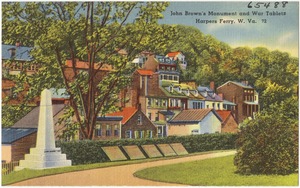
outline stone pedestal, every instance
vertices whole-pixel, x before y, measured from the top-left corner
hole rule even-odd
[[[16,170],[20,170],[24,168],[37,169],[54,168],[56,167],[71,166],[71,160],[66,160],[66,155],[61,153],[61,149],[55,147],[55,142],[53,122],[52,99],[50,90],[44,89],[41,95],[41,99],[39,117],[39,122],[38,126],[37,135],[36,147],[30,149],[30,154],[25,154],[25,159],[20,161],[19,166],[14,169]]]

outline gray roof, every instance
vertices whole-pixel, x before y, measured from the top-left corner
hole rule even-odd
[[[2,144],[10,144],[16,141],[37,131],[37,129],[35,128],[2,128]]]
[[[213,101],[223,101],[223,100],[220,96],[215,93],[210,89],[207,87],[202,86],[198,86],[197,89],[201,95],[206,99],[204,100]]]
[[[167,115],[171,116],[175,115],[175,113],[171,111],[167,110],[168,111],[160,111],[158,112],[166,116]]]
[[[109,116],[105,117],[97,117],[97,121],[120,121],[124,118],[121,116]]]
[[[21,46],[17,47],[14,45],[8,45],[2,44],[2,60],[9,60],[11,59],[23,61],[32,61],[33,59],[30,55],[30,51],[34,48],[28,47]],[[13,57],[11,54],[11,49],[15,49],[15,54]]]
[[[22,118],[11,127],[13,128],[37,128],[38,126],[39,115],[40,107],[36,107],[25,116]],[[53,116],[55,117],[60,111],[64,109],[65,105],[63,104],[54,104],[53,106],[52,104],[53,110]],[[56,121],[58,121],[58,118],[56,118]],[[54,125],[56,123],[58,123],[54,121]]]
[[[248,89],[254,89],[252,86],[248,85],[245,84],[245,83],[233,81],[229,81],[218,87],[219,88],[220,88],[229,83],[231,83],[243,88]]]
[[[236,106],[236,104],[232,102],[227,100],[223,100],[223,104],[227,105],[231,105]]]
[[[201,122],[211,111],[222,123],[222,118],[217,114],[215,110],[211,109],[191,109],[187,110],[183,110],[172,119],[169,121],[167,122],[172,123],[197,123]]]

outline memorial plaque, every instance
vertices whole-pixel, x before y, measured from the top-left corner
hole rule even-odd
[[[157,144],[158,147],[163,154],[163,155],[167,157],[168,156],[175,156],[177,155],[174,150],[173,150],[169,144]]]
[[[141,146],[142,148],[149,157],[150,158],[163,157],[163,156],[160,152],[155,145],[143,145]]]
[[[105,153],[111,161],[116,161],[127,160],[126,156],[123,153],[118,146],[110,146],[108,147],[101,147]]]
[[[187,151],[181,143],[174,143],[170,144],[170,145],[174,151],[175,151],[177,155],[186,155],[189,153]]]
[[[128,155],[130,159],[142,159],[146,158],[144,154],[142,152],[137,145],[134,145],[130,146],[122,146],[122,147]]]

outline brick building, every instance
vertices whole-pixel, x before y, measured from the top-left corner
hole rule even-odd
[[[242,83],[238,82],[228,81],[222,85],[217,88],[217,93],[222,94],[223,98],[228,101],[235,103],[236,105],[234,108],[233,112],[235,115],[237,122],[240,123],[247,118],[254,118],[255,114],[255,113],[259,111],[258,94],[252,86],[248,85],[247,81]]]
[[[238,131],[238,124],[233,115],[231,111],[221,110],[216,110],[217,114],[221,117],[222,121],[221,126],[221,133],[237,133]]]
[[[113,117],[121,117],[123,118],[121,122],[121,135],[120,133],[121,138],[130,138],[134,139],[145,138],[150,138],[157,137],[157,129],[156,127],[140,109],[133,107],[125,107],[120,111],[112,113],[106,115],[106,118]]]

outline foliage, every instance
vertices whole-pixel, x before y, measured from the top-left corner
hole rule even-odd
[[[225,157],[219,157],[215,158],[188,162],[161,166],[144,169],[135,173],[134,175],[140,178],[150,179],[151,180],[165,182],[169,182],[187,185],[200,186],[298,186],[298,174],[294,173],[294,174],[282,176],[283,175],[259,175],[245,176],[235,173],[235,167],[232,162],[234,156],[227,156]]]
[[[298,78],[298,58],[291,57],[288,53],[277,51],[269,51],[267,48],[259,47],[251,49],[248,47],[242,47],[232,48],[226,44],[221,42],[209,35],[205,35],[196,28],[182,25],[176,25],[175,28],[177,32],[175,38],[174,36],[171,45],[165,49],[169,50],[164,53],[171,51],[181,51],[185,56],[186,61],[188,62],[187,69],[183,72],[183,76],[182,80],[196,80],[197,84],[204,85],[208,85],[211,80],[215,82],[216,87],[228,81],[246,81],[256,89],[260,95],[260,100],[264,103],[261,107],[266,108],[273,103],[289,97],[297,92]],[[266,99],[269,94],[274,95],[273,99]]]
[[[63,153],[66,153],[68,159],[72,160],[72,164],[85,164],[103,162],[109,161],[106,155],[102,150],[101,147],[108,146],[116,146],[137,145],[139,146],[149,144],[172,143],[182,143],[188,152],[191,153],[206,151],[217,150],[230,149],[234,149],[237,136],[236,134],[209,134],[205,135],[181,136],[183,137],[173,136],[164,138],[150,139],[128,139],[105,141],[94,141],[88,140],[65,142],[57,142],[57,146],[61,148]]]
[[[282,102],[279,104],[272,104],[269,109],[261,112],[257,116],[254,120],[243,122],[237,141],[237,154],[235,157],[235,164],[237,167],[237,172],[243,174],[287,174],[294,173],[298,166],[298,101],[295,97]]]
[[[2,105],[2,128],[5,127],[9,127],[13,125],[20,119],[32,110],[32,107],[23,105]]]
[[[31,53],[34,58],[34,63],[39,64],[38,73],[27,79],[30,88],[27,97],[37,97],[44,88],[59,88],[64,86],[70,96],[70,104],[73,110],[69,114],[74,116],[76,121],[79,125],[80,134],[85,139],[92,139],[97,116],[116,110],[115,105],[118,101],[120,90],[128,85],[133,68],[130,63],[138,53],[144,50],[155,51],[158,47],[164,49],[168,35],[172,36],[172,27],[165,28],[157,24],[157,20],[164,16],[160,13],[165,10],[168,3],[162,2],[28,2],[24,3],[15,2],[11,3],[3,3],[2,29],[4,42],[9,43],[20,41],[25,45],[35,46]],[[84,69],[77,64],[78,60],[84,61],[88,68]],[[66,60],[70,60],[72,65],[66,66]]]

